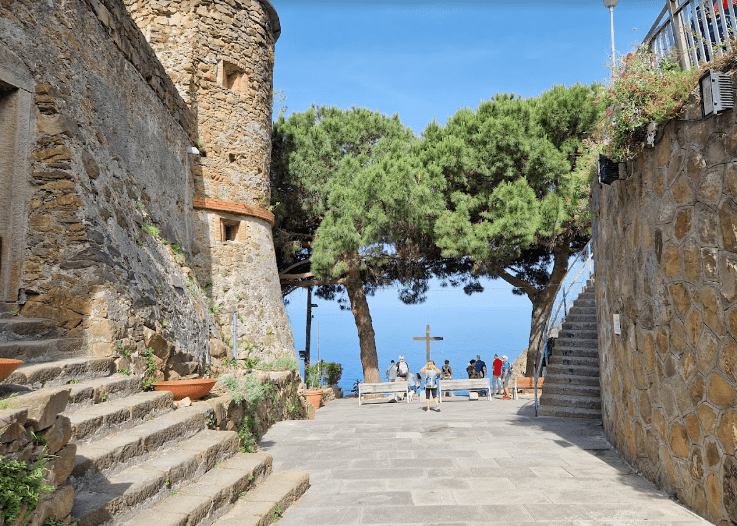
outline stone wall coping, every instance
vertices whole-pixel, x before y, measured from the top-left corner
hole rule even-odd
[[[197,209],[201,209],[225,212],[255,217],[265,220],[273,227],[275,222],[275,217],[269,210],[254,206],[218,199],[203,197],[195,197],[193,200],[193,207]]]

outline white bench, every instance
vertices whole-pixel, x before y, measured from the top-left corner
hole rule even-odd
[[[409,384],[405,381],[397,381],[395,382],[367,383],[359,383],[358,388],[358,393],[359,407],[361,404],[361,399],[363,395],[381,393],[404,393],[408,404],[409,402]]]
[[[443,398],[442,394],[445,392],[456,391],[486,390],[488,400],[491,400],[491,388],[490,377],[485,378],[448,380],[439,380],[439,392],[441,403]]]

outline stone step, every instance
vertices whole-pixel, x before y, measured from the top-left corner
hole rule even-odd
[[[210,524],[232,509],[239,500],[245,500],[249,494],[256,490],[263,481],[270,479],[272,460],[270,455],[263,453],[238,453],[216,466],[194,482],[178,490],[173,489],[168,496],[149,509],[142,511],[122,524],[126,526],[154,525],[159,526],[178,526]]]
[[[548,407],[552,406],[556,406],[576,408],[584,408],[601,410],[601,401],[600,397],[592,396],[579,396],[575,394],[554,394],[546,390],[540,398],[540,406],[544,406]]]
[[[576,356],[599,357],[599,351],[598,347],[571,347],[556,343],[552,351],[551,358],[556,355],[561,356]]]
[[[96,378],[89,380],[85,380],[78,383],[70,384],[71,392],[69,403],[67,407],[67,411],[75,411],[102,402],[108,402],[136,394],[142,390],[141,376],[132,376],[117,374],[107,377]]]
[[[20,309],[19,305],[16,303],[10,303],[0,302],[0,319],[5,319],[7,318],[16,317]]]
[[[569,331],[585,331],[596,332],[598,335],[598,321],[573,321],[567,318],[562,324],[561,330],[558,332]]]
[[[582,365],[558,365],[550,364],[547,368],[547,374],[550,375],[572,376],[599,377],[599,366],[594,367]]]
[[[109,401],[69,412],[63,413],[70,419],[72,427],[72,442],[88,441],[130,428],[173,410],[173,393],[165,391],[154,391],[152,392],[141,392],[115,400]]]
[[[142,510],[162,500],[203,475],[236,452],[239,444],[236,432],[203,430],[193,436],[180,440],[170,448],[159,449],[145,461],[140,460],[134,465],[117,473],[91,479],[88,484],[76,489],[72,515],[77,520],[79,526],[95,526],[107,524],[120,524]],[[173,412],[180,413],[189,407]],[[78,457],[83,454],[78,447]]]
[[[37,340],[45,338],[59,336],[60,331],[53,320],[36,318],[26,318],[14,316],[9,318],[0,318],[0,342],[14,341],[21,339],[29,340],[27,339]]]
[[[309,474],[300,472],[273,472],[268,479],[240,499],[232,510],[213,523],[213,526],[260,526],[267,525],[273,522],[306,491],[309,486]]]
[[[569,322],[583,322],[597,324],[597,318],[595,313],[591,314],[583,314],[569,313],[564,321]]]
[[[595,327],[588,327],[586,328],[577,328],[573,329],[569,328],[562,328],[558,333],[556,337],[558,340],[562,339],[571,338],[595,340],[599,339],[598,338],[598,332]]]
[[[555,406],[550,406],[546,407],[540,406],[538,409],[538,416],[543,417],[581,418],[582,419],[601,420],[602,416],[601,411],[594,409],[578,408]]]
[[[600,388],[597,381],[597,385],[583,385],[567,383],[559,383],[546,376],[543,390],[544,394],[556,394],[582,396],[589,396],[600,397]]]
[[[574,355],[562,355],[553,353],[548,364],[548,368],[554,365],[560,365],[564,366],[571,365],[582,365],[594,367],[599,367],[599,362],[598,357]]]
[[[547,388],[551,385],[567,386],[568,385],[579,385],[595,387],[599,387],[600,385],[598,376],[587,376],[565,375],[558,375],[553,373],[549,370],[546,370],[545,381],[544,387]]]
[[[204,429],[206,420],[212,417],[212,409],[207,406],[198,405],[182,408],[144,423],[94,442],[77,444],[77,455],[72,473],[75,487],[83,488],[91,480],[97,480],[99,474],[110,476],[120,472],[135,464],[144,463],[162,447],[193,436]]]
[[[593,295],[590,296],[581,294],[577,297],[573,304],[571,311],[575,309],[595,309],[595,296]]]
[[[81,338],[52,338],[54,339],[34,340],[23,340],[7,342],[0,342],[0,358],[20,359],[27,363],[42,362],[46,362],[52,360],[59,360],[74,356],[86,355],[86,350],[83,351],[84,347],[84,340]]]
[[[10,375],[3,383],[27,386],[32,389],[37,389],[67,384],[71,381],[92,379],[111,375],[115,370],[114,358],[79,357],[81,358],[70,358],[48,362],[23,364]]]
[[[594,339],[574,338],[563,338],[556,340],[554,348],[566,348],[570,349],[575,348],[580,348],[587,349],[598,348],[598,340]]]

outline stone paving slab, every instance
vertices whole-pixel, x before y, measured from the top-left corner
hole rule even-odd
[[[261,449],[274,457],[274,470],[297,470],[309,473],[311,488],[281,517],[280,526],[338,525],[479,526],[483,524],[575,526],[693,526],[710,524],[638,475],[606,441],[600,421],[575,419],[535,418],[532,398],[523,396],[518,400],[471,401],[461,397],[444,401],[441,412],[423,412],[424,402],[366,404],[359,407],[355,399],[339,399],[316,411],[315,420],[277,422],[262,438]]]

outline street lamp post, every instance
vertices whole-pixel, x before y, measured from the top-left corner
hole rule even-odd
[[[613,10],[618,4],[620,0],[603,0],[604,6],[608,8],[610,12],[610,24],[611,36],[612,58],[612,62],[615,66],[615,50],[614,27]]]

